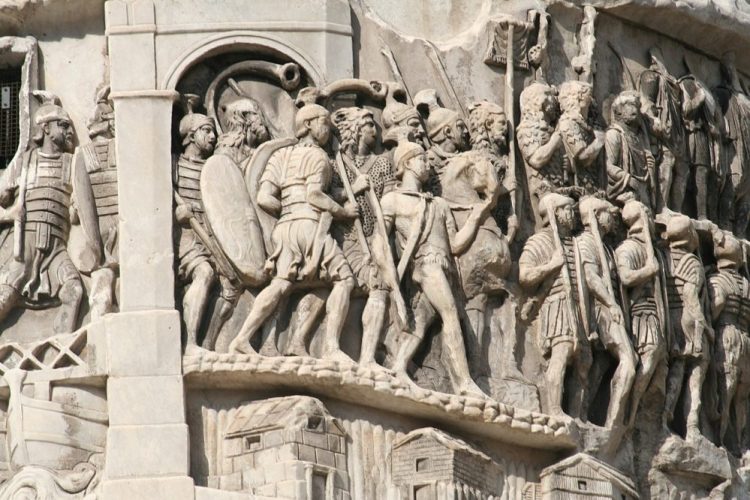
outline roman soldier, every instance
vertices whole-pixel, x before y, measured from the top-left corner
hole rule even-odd
[[[92,187],[104,255],[101,265],[91,273],[92,280],[89,301],[92,319],[96,319],[113,310],[115,299],[115,287],[119,269],[119,243],[118,239],[119,213],[116,156],[114,135],[115,133],[114,110],[109,97],[109,86],[98,92],[94,117],[89,125],[90,142],[78,149],[75,158],[76,169],[84,169],[88,175]]]
[[[359,216],[354,203],[340,205],[327,194],[332,175],[330,160],[325,149],[331,137],[330,113],[324,107],[314,104],[302,106],[295,116],[295,132],[298,140],[296,144],[278,149],[271,156],[260,180],[258,204],[265,211],[279,217],[272,234],[273,250],[265,265],[274,278],[258,295],[240,331],[228,348],[230,352],[249,354],[257,353],[249,343],[278,305],[279,301],[290,294],[295,283],[321,279],[332,286],[327,301],[327,323],[323,341],[323,356],[328,359],[352,362],[351,358],[339,348],[339,340],[349,307],[351,293],[355,285],[353,273],[340,248],[330,234],[331,219],[353,219]]]
[[[80,222],[86,236],[86,245],[79,259],[84,271],[90,272],[101,265],[102,251],[92,190],[85,170],[74,168],[72,154],[74,132],[69,114],[59,105],[58,98],[44,94],[48,100],[35,112],[34,121],[36,129],[33,139],[35,147],[23,154],[20,162],[7,172],[9,181],[5,187],[12,202],[10,207],[2,212],[2,223],[13,225],[4,231],[0,270],[0,320],[4,319],[17,306],[40,308],[61,305],[53,326],[54,333],[68,333],[74,331],[84,290],[80,275],[68,253],[67,246],[71,222]]]

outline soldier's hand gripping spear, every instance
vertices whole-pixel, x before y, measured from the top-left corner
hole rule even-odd
[[[402,330],[408,325],[408,320],[406,304],[400,291],[400,280],[390,251],[384,251],[381,260],[381,270],[384,276],[384,280],[390,289],[390,294],[396,307],[397,319]],[[375,228],[385,245],[388,241],[388,236],[382,211],[379,201],[371,184],[366,191],[367,198],[376,216]],[[352,203],[356,203],[355,195],[348,177],[340,151],[335,162],[337,170],[348,199]],[[356,217],[353,221],[358,240],[366,256],[371,259],[372,255],[360,218]]]

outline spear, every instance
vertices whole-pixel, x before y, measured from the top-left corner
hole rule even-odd
[[[398,315],[402,325],[408,324],[408,319],[406,305],[404,300],[400,292],[398,274],[390,252],[385,252],[383,258],[386,268],[383,270],[385,275],[384,277],[391,289],[391,295],[394,301]],[[386,231],[384,219],[380,205],[372,186],[366,192],[367,198],[376,216],[376,227],[385,243],[388,243],[388,236]],[[335,163],[345,191],[348,199],[353,203],[357,202],[347,174],[341,151],[338,151]],[[356,217],[353,222],[359,243],[368,259],[372,259],[372,253],[368,244],[360,218]]]
[[[614,293],[608,261],[606,252],[599,228],[595,210],[591,209],[589,213],[589,218],[591,230],[593,236],[597,247],[597,250],[601,264],[601,269],[606,288],[611,297],[615,297]]]
[[[633,75],[626,63],[623,57],[610,41],[607,42],[609,49],[615,54],[628,78],[630,85],[630,90],[637,90],[637,86]]]
[[[393,74],[397,81],[402,87],[404,90],[408,104],[412,104],[412,96],[405,82],[394,55],[392,51],[382,38],[380,40],[382,45],[381,52],[386,59]]]
[[[514,95],[514,46],[513,42],[514,32],[514,23],[508,22],[506,62],[506,67],[504,97],[504,108],[506,111],[506,117],[508,121],[508,145],[509,149],[507,170],[505,175],[508,175],[512,191],[510,195],[513,214],[517,217],[518,209],[516,178],[515,132]],[[514,229],[512,234],[507,235],[510,243],[514,240],[517,229]]]

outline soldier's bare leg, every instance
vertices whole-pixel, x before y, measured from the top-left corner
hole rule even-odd
[[[744,448],[743,435],[747,423],[748,405],[748,401],[750,398],[750,383],[742,382],[738,384],[737,391],[734,400],[734,405],[737,446],[740,450]]]
[[[573,365],[576,383],[572,390],[571,405],[571,415],[579,418],[584,421],[587,421],[587,412],[586,403],[588,399],[589,374],[592,363],[592,355],[590,345],[588,342],[583,345],[579,344],[577,352],[574,355]]]
[[[640,400],[648,388],[659,364],[662,362],[663,356],[662,350],[656,346],[649,346],[643,350],[640,356],[640,365],[638,366],[633,387],[628,425],[630,427],[634,424]]]
[[[229,346],[229,352],[249,354],[257,354],[250,345],[250,342],[255,333],[261,328],[263,324],[275,310],[278,302],[291,291],[292,283],[281,278],[274,278],[269,285],[260,292],[253,303],[251,310],[237,335],[232,341]]]
[[[408,372],[408,364],[413,358],[421,344],[427,330],[434,320],[436,316],[436,312],[423,292],[414,311],[415,328],[413,333],[401,332],[406,337],[402,339],[394,362],[392,368],[397,375],[409,381]]]
[[[689,173],[689,164],[685,158],[675,156],[673,168],[673,176],[669,201],[669,208],[676,211],[681,212],[685,197]]]
[[[89,302],[92,320],[97,319],[112,311],[114,300],[114,290],[116,275],[114,271],[110,268],[101,268],[92,272],[91,276],[92,280],[91,287],[91,292],[89,296]]]
[[[53,329],[54,333],[69,333],[74,331],[78,317],[79,308],[83,297],[84,289],[79,277],[75,279],[71,279],[62,284],[59,293],[59,297],[61,301],[61,305],[54,322]]]
[[[387,290],[378,290],[370,291],[362,316],[363,333],[359,361],[360,364],[369,365],[375,364],[375,354],[385,320],[386,312],[388,301],[388,294]]]
[[[562,402],[564,382],[567,367],[573,359],[573,341],[562,341],[552,347],[549,362],[545,374],[547,384],[548,398],[548,412],[553,415],[563,415]]]
[[[4,320],[12,310],[18,306],[21,300],[21,294],[14,288],[8,285],[0,285],[0,321]]]
[[[674,417],[677,401],[683,389],[685,372],[685,360],[681,357],[677,358],[673,358],[670,364],[667,377],[667,383],[665,404],[664,421],[665,424],[671,424]]]
[[[217,340],[223,326],[230,317],[234,309],[234,305],[222,297],[219,297],[216,302],[214,312],[209,320],[205,336],[202,343],[202,347],[209,350],[215,350]]]
[[[486,312],[488,298],[486,294],[480,294],[467,301],[466,310],[471,330],[467,336],[467,348],[468,356],[470,360],[470,370],[475,377],[484,376],[488,375],[487,370],[486,363],[484,363],[483,354],[485,340],[486,320],[485,316]]]
[[[710,210],[709,193],[709,171],[707,166],[701,165],[696,165],[695,170],[696,201],[697,211],[697,216],[699,220],[704,220],[710,218],[712,210]],[[718,193],[711,193],[715,195]]]
[[[423,276],[420,284],[423,292],[442,319],[443,325],[442,341],[444,354],[447,354],[449,361],[448,369],[452,383],[457,393],[464,395],[486,396],[472,378],[469,369],[465,346],[456,302],[453,294],[453,290],[441,266],[436,264],[424,264],[423,269]]]
[[[701,437],[700,426],[701,394],[708,366],[708,360],[705,356],[691,362],[690,373],[688,381],[688,390],[685,395],[684,405],[685,413],[687,416],[687,431],[686,440],[694,441]]]
[[[720,417],[720,425],[719,440],[722,444],[726,444],[725,437],[728,427],[733,409],[737,407],[737,392],[738,384],[737,369],[725,362],[723,380],[720,386],[720,396],[722,404],[722,411]]]
[[[235,285],[222,275],[219,276],[221,290],[216,302],[214,310],[207,327],[206,335],[203,341],[203,347],[210,350],[214,350],[219,335],[225,323],[231,318],[243,289]]]
[[[307,340],[313,331],[316,323],[325,308],[328,290],[320,289],[313,292],[307,293],[299,302],[297,307],[298,323],[292,331],[291,336],[284,351],[284,355],[293,356],[307,356],[308,354],[306,346]]]
[[[670,195],[672,188],[675,164],[675,158],[671,151],[666,147],[662,147],[662,158],[658,166],[659,193],[654,193],[654,196],[660,198],[656,200],[656,210],[659,212],[670,203]],[[669,208],[675,208],[670,206]]]
[[[618,361],[618,366],[611,380],[610,401],[607,414],[606,427],[611,428],[624,422],[624,413],[628,402],[631,389],[635,379],[637,359],[625,329],[621,324],[611,323],[608,334],[611,339],[607,346],[609,351]]]
[[[187,336],[187,345],[197,345],[197,337],[201,322],[211,290],[216,279],[215,273],[209,262],[205,261],[196,266],[192,273],[192,280],[185,293],[183,299],[183,315],[185,323]]]
[[[349,277],[342,280],[335,282],[327,301],[326,306],[327,322],[323,340],[323,356],[327,358],[342,361],[352,362],[353,360],[345,353],[340,348],[340,336],[348,313],[350,302],[350,295],[355,286],[355,281],[353,277]]]

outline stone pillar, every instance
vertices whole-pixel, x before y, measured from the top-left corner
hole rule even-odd
[[[120,214],[120,313],[107,316],[104,321],[108,355],[108,374],[107,391],[110,416],[103,490],[105,499],[194,499],[194,486],[189,474],[189,438],[185,417],[184,392],[181,368],[181,332],[179,316],[174,306],[170,132],[172,105],[177,93],[157,90],[155,72],[155,22],[153,0],[137,0],[131,3],[111,0],[105,4],[110,65],[110,81],[116,116],[116,144]]]

